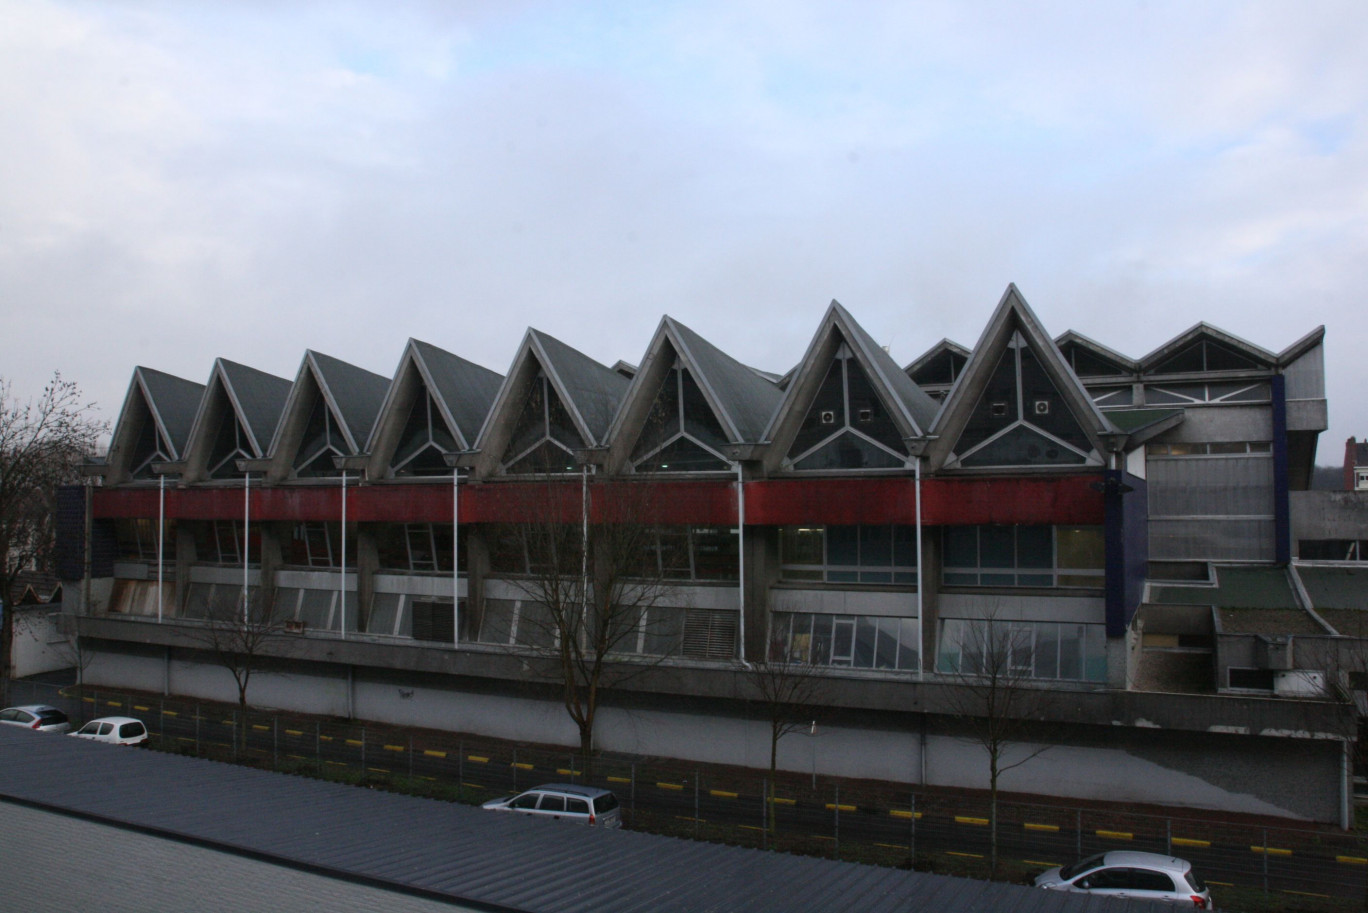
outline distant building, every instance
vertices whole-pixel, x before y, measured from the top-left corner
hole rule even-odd
[[[1345,490],[1356,491],[1368,491],[1368,439],[1359,444],[1352,435],[1346,442],[1343,471]]]
[[[963,786],[981,786],[980,764],[957,736],[948,693],[981,662],[972,646],[987,624],[1012,627],[1013,669],[1061,697],[1048,712],[1051,763],[1018,769],[1010,789],[1347,820],[1349,786],[1343,760],[1355,731],[1341,704],[1315,701],[1333,682],[1292,676],[1287,642],[1260,651],[1230,636],[1283,623],[1337,637],[1310,605],[1294,559],[1293,500],[1309,490],[1326,410],[1322,327],[1274,353],[1201,322],[1138,359],[1071,332],[1054,338],[1011,285],[973,348],[942,339],[904,369],[835,301],[798,364],[779,374],[747,366],[667,316],[636,366],[605,366],[541,332],[529,329],[504,377],[427,343],[410,339],[391,378],[307,351],[293,382],[219,358],[204,385],[136,368],[93,501],[95,549],[112,542],[118,558],[92,562],[91,598],[75,626],[100,653],[87,680],[215,697],[225,689],[189,635],[248,600],[286,613],[295,641],[251,687],[259,704],[553,742],[573,741],[553,694],[526,672],[539,647],[526,631],[539,609],[525,582],[537,570],[505,534],[527,490],[554,485],[558,520],[579,524],[587,475],[649,491],[658,544],[645,557],[674,578],[669,598],[652,607],[621,657],[642,670],[610,698],[597,737],[601,748],[764,766],[745,697],[744,663],[775,655],[804,660],[829,670],[837,724],[819,746],[785,746],[783,764],[849,775]],[[78,511],[66,524],[68,546],[85,534]]]

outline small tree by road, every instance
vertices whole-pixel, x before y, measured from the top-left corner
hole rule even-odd
[[[650,485],[546,477],[521,487],[515,496],[520,520],[500,527],[498,551],[517,554],[523,572],[516,583],[527,595],[517,621],[516,644],[540,654],[528,667],[556,685],[564,708],[578,731],[582,767],[587,774],[592,768],[595,730],[602,694],[660,661],[662,655],[638,652],[639,638],[661,624],[652,612],[673,589],[669,575],[669,557],[661,558],[659,530],[650,523],[652,490]]]
[[[767,827],[772,835],[776,830],[775,791],[778,746],[783,737],[796,732],[805,731],[816,725],[824,698],[829,690],[830,680],[823,676],[820,668],[803,659],[788,656],[783,645],[771,644],[770,654],[765,660],[753,663],[745,670],[744,677],[752,697],[763,710],[769,725],[769,773],[767,794],[765,798]]]
[[[94,404],[85,400],[78,386],[56,372],[36,400],[21,401],[14,396],[10,382],[0,377],[0,601],[9,602],[18,573],[30,568],[47,572],[53,568],[55,541],[55,500],[57,487],[79,481],[81,464],[93,456],[97,439],[107,426],[94,415]],[[14,617],[6,605],[0,629],[0,689],[8,686]]]
[[[1034,654],[1030,626],[1002,619],[997,611],[991,610],[983,617],[961,626],[958,668],[951,673],[954,687],[949,697],[950,707],[971,734],[966,738],[982,750],[987,760],[989,788],[990,871],[996,875],[998,854],[998,793],[1002,776],[1034,760],[1051,746],[1028,743],[1028,726],[1045,708],[1051,694],[1030,681]]]

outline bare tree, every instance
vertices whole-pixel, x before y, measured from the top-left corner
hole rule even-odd
[[[822,675],[821,667],[789,655],[785,644],[772,643],[768,659],[752,663],[744,674],[748,688],[763,709],[769,724],[770,748],[768,794],[765,798],[767,827],[772,834],[776,831],[775,796],[775,783],[777,771],[777,752],[780,741],[787,735],[808,729],[816,724],[830,681]]]
[[[998,795],[1001,776],[1034,760],[1051,746],[1027,742],[1029,722],[1042,715],[1051,693],[1032,682],[1033,644],[1029,626],[1002,619],[995,607],[962,628],[959,668],[953,674],[955,685],[950,697],[951,708],[971,732],[969,739],[983,750],[988,761],[989,787],[990,871],[996,875],[998,854]]]
[[[595,726],[602,694],[659,661],[663,655],[638,651],[639,638],[661,626],[651,613],[672,590],[668,571],[673,557],[661,553],[661,537],[652,520],[653,487],[648,483],[600,482],[589,476],[575,481],[547,476],[520,488],[514,497],[519,521],[500,527],[501,549],[522,555],[524,575],[518,583],[526,595],[513,638],[516,646],[539,654],[542,660],[529,666],[557,685],[563,706],[578,730],[583,771],[592,770]]]
[[[21,571],[29,568],[46,571],[53,569],[55,542],[55,500],[58,487],[79,480],[81,464],[93,455],[97,439],[107,426],[94,417],[94,403],[85,401],[78,386],[55,372],[38,399],[21,402],[14,397],[10,382],[0,377],[0,601],[10,601],[15,580]],[[0,631],[0,687],[7,687],[10,674],[11,648],[14,635],[12,617],[6,604]]]
[[[251,594],[243,593],[237,600],[210,607],[208,617],[202,625],[189,631],[189,637],[213,657],[214,661],[232,675],[237,689],[239,744],[245,744],[248,691],[253,675],[259,670],[267,656],[288,655],[290,640],[284,633],[287,617],[262,588]],[[244,599],[248,604],[244,610]]]

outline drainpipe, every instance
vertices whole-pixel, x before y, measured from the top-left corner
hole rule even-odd
[[[158,567],[157,590],[157,620],[159,624],[163,621],[163,593],[164,571],[164,537],[165,515],[165,475],[159,475],[159,516],[157,557]]]
[[[340,617],[341,639],[346,640],[346,602],[345,579],[346,574],[347,512],[347,471],[343,468],[341,476],[341,533],[340,578],[339,582],[340,598]]]
[[[459,468],[453,464],[452,485],[453,539],[453,644],[455,648],[459,649],[459,623],[460,619],[459,606]]]
[[[924,602],[923,598],[924,586],[924,576],[922,564],[922,497],[921,458],[919,454],[915,459],[914,467],[915,477],[915,537],[917,568],[918,658],[918,679],[923,679],[925,670],[924,653]]]
[[[738,536],[739,614],[739,658],[741,665],[747,669],[752,668],[746,659],[746,592],[745,525],[745,502],[743,468],[742,462],[738,459],[735,463],[737,476]]]
[[[250,514],[250,469],[244,472],[244,519],[243,552],[242,614],[244,629],[249,623],[249,536]]]

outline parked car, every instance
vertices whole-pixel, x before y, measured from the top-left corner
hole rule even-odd
[[[1037,887],[1054,890],[1075,891],[1159,901],[1199,909],[1211,909],[1209,889],[1196,874],[1187,860],[1153,853],[1130,851],[1113,851],[1092,856],[1068,866],[1052,868],[1037,876],[1034,883]]]
[[[71,727],[67,716],[60,709],[47,705],[25,705],[0,710],[0,723],[39,731],[58,732],[68,732]]]
[[[140,745],[146,743],[149,737],[146,727],[140,720],[127,717],[105,717],[91,720],[70,736],[112,744],[127,745]]]
[[[617,799],[611,791],[592,787],[568,784],[546,784],[513,796],[488,801],[481,807],[488,809],[514,812],[608,828],[621,828],[621,810]]]

